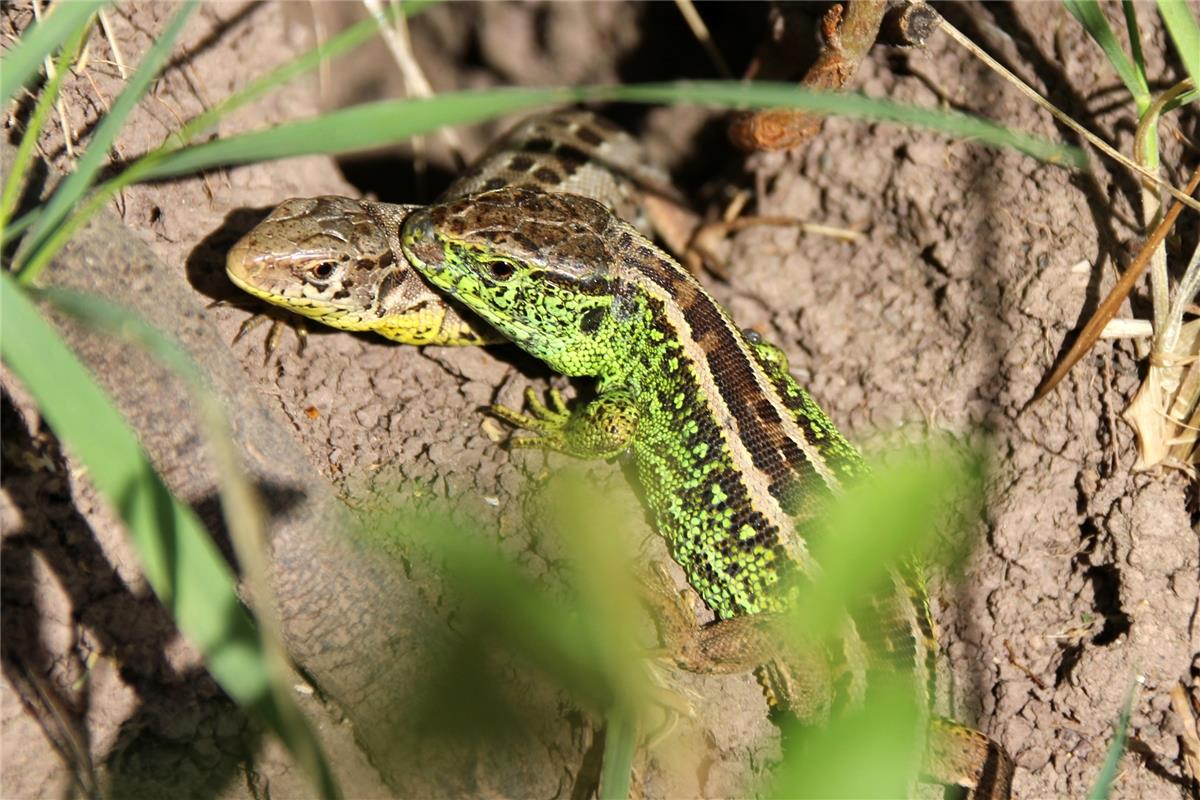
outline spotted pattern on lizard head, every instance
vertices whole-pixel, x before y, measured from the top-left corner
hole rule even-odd
[[[579,196],[508,189],[491,192],[417,211],[404,224],[401,245],[407,257],[433,285],[469,306],[464,298],[488,296],[489,300],[477,313],[503,333],[568,374],[592,374],[572,371],[571,365],[555,362],[555,352],[577,348],[576,339],[590,340],[599,335],[612,301],[605,267],[610,261],[608,228],[618,222],[603,205]],[[529,326],[509,315],[508,311],[527,310],[540,321]],[[551,328],[559,332],[558,338],[542,335],[539,328]],[[482,211],[494,224],[476,224]],[[435,230],[453,238],[454,246],[445,246],[447,241]],[[488,253],[502,251],[512,256],[492,257]],[[525,270],[525,265],[543,265],[544,269]],[[515,205],[509,192],[516,192]]]
[[[258,226],[245,236],[230,250],[227,260],[227,271],[236,284],[254,295],[287,297],[302,314],[307,308],[317,314],[323,305],[351,316],[360,308],[376,304],[379,279],[371,280],[371,273],[383,274],[395,261],[385,236],[357,201],[334,196],[285,200]]]
[[[330,326],[348,330],[370,330],[402,342],[417,344],[478,344],[496,340],[494,334],[470,315],[457,313],[404,263],[397,263],[388,233],[398,228],[413,206],[375,204],[334,196],[285,200],[262,222],[237,242],[227,255],[226,270],[232,281],[245,291]]]

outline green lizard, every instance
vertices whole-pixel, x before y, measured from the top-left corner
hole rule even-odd
[[[898,672],[928,704],[936,642],[923,580],[918,569],[906,563],[892,573],[889,589],[873,599],[871,617],[852,615],[843,629],[841,652],[806,658],[778,655],[772,625],[786,610],[798,584],[819,574],[804,532],[827,500],[866,471],[862,459],[805,390],[790,377],[780,351],[740,332],[727,314],[682,267],[601,204],[583,197],[508,187],[414,211],[406,218],[401,235],[405,258],[437,288],[469,308],[518,345],[565,375],[598,377],[597,398],[571,414],[554,394],[551,409],[534,402],[528,415],[496,408],[498,414],[537,435],[514,440],[517,445],[546,447],[584,458],[612,457],[630,450],[651,511],[690,583],[719,620],[695,631],[680,651],[679,661],[690,670],[724,672],[758,667],[769,693],[804,721],[820,723],[834,704],[861,702],[878,670]],[[937,781],[969,786],[977,797],[997,798],[1009,795],[1013,764],[1003,749],[980,733],[944,720],[933,720],[924,750],[924,771]]]
[[[334,196],[287,199],[232,247],[227,256],[227,273],[235,285],[257,297],[338,329],[373,332],[405,344],[470,345],[501,341],[502,337],[460,306],[436,293],[405,263],[396,235],[405,217],[418,206],[374,202]],[[664,170],[654,164],[637,141],[613,123],[587,110],[569,109],[535,115],[516,125],[446,190],[442,197],[449,199],[506,186],[523,186],[590,196],[648,233],[652,228],[676,251],[682,252],[695,221],[679,202]]]

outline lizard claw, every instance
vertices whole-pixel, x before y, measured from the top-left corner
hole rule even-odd
[[[549,392],[549,405],[543,403],[532,388],[527,388],[525,394],[525,403],[528,413],[522,413],[500,404],[492,404],[487,412],[519,429],[531,432],[535,435],[514,437],[508,442],[512,448],[541,448],[562,450],[564,442],[563,429],[570,417],[570,413],[560,392],[552,388]]]
[[[269,363],[272,356],[277,349],[284,333],[285,329],[289,328],[295,331],[299,341],[297,353],[303,356],[307,343],[307,328],[300,317],[289,317],[286,321],[265,313],[258,312],[245,319],[241,324],[232,340],[232,344],[236,344],[249,333],[263,324],[270,322],[270,327],[264,345],[264,366]]]

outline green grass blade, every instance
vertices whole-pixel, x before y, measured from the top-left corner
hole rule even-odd
[[[1065,7],[1088,32],[1101,48],[1122,81],[1135,100],[1140,113],[1150,103],[1150,93],[1143,74],[1133,64],[1117,39],[1101,9],[1095,0],[1064,0]]]
[[[644,103],[689,103],[733,107],[796,107],[825,113],[927,128],[997,146],[1011,147],[1049,162],[1081,167],[1086,163],[1078,149],[1012,131],[986,121],[961,114],[911,107],[857,95],[809,92],[782,84],[743,85],[735,82],[682,82],[673,84],[534,89],[525,88],[449,93],[432,98],[380,102],[352,107],[314,118],[185,148],[166,157],[143,177],[161,178],[224,165],[311,154],[347,152],[392,143],[401,138],[447,126],[467,123],[550,104],[574,101],[624,101]]]
[[[98,209],[123,188],[140,180],[164,157],[180,148],[228,114],[316,66],[324,60],[353,48],[376,34],[378,27],[376,20],[369,19],[343,31],[329,41],[322,43],[230,96],[209,111],[198,115],[162,144],[144,156],[123,172],[103,184],[69,217],[48,235],[48,241],[31,257],[25,282],[32,281],[59,249]],[[422,0],[404,5],[399,11],[410,16],[433,4],[431,0]],[[38,209],[35,216],[26,215],[22,222],[26,224],[35,223],[45,209]],[[388,15],[395,11],[395,6],[389,6]],[[9,230],[8,235],[16,235],[18,230]]]
[[[90,30],[89,20],[85,22],[63,47],[55,64],[55,75],[44,88],[22,134],[12,165],[11,171],[4,185],[3,193],[0,197],[0,249],[7,238],[6,225],[19,199],[20,192],[25,183],[25,176],[43,125],[56,101],[61,85],[70,65],[79,53]]]
[[[338,789],[311,729],[291,700],[286,686],[276,687],[263,640],[236,593],[234,576],[193,511],[170,494],[116,408],[8,274],[0,272],[0,356],[36,400],[40,412],[68,449],[86,467],[93,484],[120,515],[138,553],[148,582],[187,638],[200,650],[213,677],[240,706],[259,716],[308,769],[323,797],[339,797]],[[51,296],[69,310],[102,327],[132,332],[192,382],[199,381],[198,373],[178,348],[128,313],[94,298],[58,291]]]
[[[626,800],[629,796],[633,759],[636,751],[638,729],[636,716],[620,711],[614,711],[608,715],[606,727],[604,755],[600,779],[599,796],[600,800]]]
[[[191,142],[193,138],[219,121],[223,116],[313,68],[324,60],[349,50],[375,35],[378,28],[376,21],[372,19],[355,25],[255,81],[191,120],[159,147],[142,157],[129,168],[100,186],[74,214],[55,230],[48,245],[38,257],[38,264],[31,268],[36,273],[68,238],[116,193],[126,186],[138,181],[166,155]],[[428,0],[407,3],[400,11],[411,16],[431,4]],[[36,209],[34,213],[21,219],[21,229],[37,221],[44,209]],[[7,232],[8,237],[18,235],[17,225]],[[396,7],[390,5],[385,14],[391,15]]]
[[[1009,130],[989,122],[959,114],[915,108],[853,95],[805,92],[788,85],[752,85],[715,82],[572,88],[510,89],[453,93],[433,98],[384,102],[352,107],[314,118],[176,150],[167,145],[154,152],[93,194],[65,224],[53,226],[48,208],[39,214],[33,226],[46,240],[28,260],[21,275],[23,282],[31,281],[67,239],[117,190],[132,181],[174,176],[221,165],[247,163],[301,155],[341,153],[393,143],[407,137],[449,125],[464,124],[550,104],[590,100],[623,100],[646,103],[688,102],[724,106],[761,107],[790,106],[829,113],[924,127],[998,146],[1011,147],[1052,163],[1081,167],[1087,162],[1080,150]]]
[[[32,225],[40,215],[40,208],[35,207],[24,214],[6,226],[3,232],[4,240],[7,241],[13,237],[17,236]]]
[[[71,209],[78,203],[107,159],[112,143],[128,117],[158,74],[185,22],[198,5],[196,0],[188,0],[149,50],[124,89],[98,124],[86,151],[79,160],[73,172],[63,180],[30,231],[21,249],[26,258],[17,257],[24,262],[18,269],[18,277],[24,284],[34,280],[40,270],[53,256],[55,250],[47,247],[55,231]]]
[[[286,123],[267,129],[204,143],[178,151],[164,158],[146,177],[157,178],[183,174],[220,165],[238,164],[319,153],[340,153],[383,145],[445,126],[471,123],[541,105],[572,100],[575,95],[571,90],[518,88],[447,94],[432,98],[386,101],[359,105],[331,112],[315,118]]]
[[[3,327],[0,339],[0,355],[34,397],[43,416],[74,455],[88,468],[93,483],[121,514],[140,553],[148,581],[191,639],[206,652],[218,651],[217,665],[241,666],[256,637],[252,625],[234,594],[232,575],[191,510],[168,494],[119,412],[7,273],[0,272],[0,308]],[[240,674],[230,689],[234,696],[254,703],[265,689],[264,676],[252,669]],[[174,580],[184,562],[213,582],[205,592],[193,584],[177,586]]]
[[[1129,39],[1133,65],[1136,69],[1140,85],[1150,86],[1146,76],[1145,58],[1141,42],[1140,26],[1137,21],[1136,6],[1132,0],[1122,0],[1122,10],[1125,18],[1127,34]]]
[[[1183,64],[1196,87],[1200,89],[1200,26],[1185,0],[1158,0],[1158,7],[1168,31]]]
[[[1166,113],[1182,106],[1200,99],[1200,90],[1191,90],[1165,104],[1162,113]]]
[[[657,84],[594,88],[587,91],[587,99],[658,103],[685,103],[736,108],[741,107],[793,107],[831,115],[898,124],[938,131],[959,138],[975,140],[992,146],[1011,148],[1050,163],[1081,168],[1086,167],[1086,158],[1080,149],[1007,129],[990,121],[954,112],[947,112],[910,106],[850,93],[813,92],[785,84],[759,84],[745,85],[734,82],[679,82],[672,84]]]
[[[85,26],[93,14],[107,3],[93,0],[79,0],[75,2],[57,2],[40,23],[34,23],[21,36],[19,42],[0,59],[0,102],[6,105],[13,95],[31,81],[38,71],[45,57]]]
[[[1108,749],[1104,764],[1087,796],[1089,800],[1106,800],[1112,795],[1112,785],[1115,778],[1128,741],[1128,732],[1132,705],[1138,684],[1136,680],[1130,687],[1115,725],[1113,738]]]

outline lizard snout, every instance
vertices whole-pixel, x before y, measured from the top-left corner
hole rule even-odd
[[[264,255],[263,248],[252,231],[240,238],[227,253],[226,264],[226,273],[234,284],[253,294],[260,289],[264,278],[264,269],[270,257]]]

